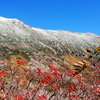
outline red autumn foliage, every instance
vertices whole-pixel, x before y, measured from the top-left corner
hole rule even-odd
[[[71,70],[67,70],[67,73],[71,76],[73,76],[75,73],[75,71]]]
[[[48,66],[50,69],[52,71],[56,69],[55,66],[51,65],[48,65]]]
[[[24,67],[24,72],[28,72],[29,70],[25,68]]]
[[[17,59],[17,64],[25,64],[24,61],[18,60]]]
[[[60,69],[52,65],[48,65],[50,69],[44,72],[43,71],[43,70],[39,68],[33,69],[28,69],[27,67],[23,66],[23,61],[18,61],[18,64],[20,64],[20,67],[14,67],[16,68],[10,67],[5,68],[10,70],[6,70],[8,71],[2,70],[0,73],[0,94],[0,100],[8,100],[12,98],[12,100],[48,100],[53,99],[53,97],[58,100],[68,100],[66,99],[75,100],[80,100],[81,97],[82,99],[83,100],[99,100],[100,88],[99,83],[100,85],[100,81],[98,72],[100,71],[99,67],[94,68],[91,72],[94,72],[94,75],[89,76],[83,75],[80,78],[80,75],[76,77],[74,77],[74,75],[75,71],[71,70],[64,71],[64,72]],[[88,86],[86,84],[82,83],[83,79],[88,79],[90,80],[86,83],[89,83]],[[91,84],[92,82],[92,86]]]

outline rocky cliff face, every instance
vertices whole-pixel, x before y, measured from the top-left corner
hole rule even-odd
[[[98,46],[99,46],[99,41],[100,36],[98,36],[92,33],[79,33],[67,31],[61,30],[45,30],[37,28],[34,28],[26,25],[22,22],[16,19],[9,19],[1,17],[0,18],[0,57],[1,59],[7,56],[15,55],[19,54],[27,59],[29,59],[29,57],[34,58],[33,60],[38,60],[39,64],[43,59],[44,60],[48,62],[48,60],[52,62],[52,61],[56,61],[54,62],[58,63],[60,59],[63,59],[63,56],[67,54],[73,54],[77,56],[81,56],[83,55],[82,50],[83,48],[87,48],[92,49]],[[43,64],[44,61],[42,61]]]

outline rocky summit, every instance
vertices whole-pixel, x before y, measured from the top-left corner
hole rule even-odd
[[[83,55],[83,49],[85,49],[87,48],[92,50],[100,45],[99,43],[100,41],[100,36],[98,36],[92,33],[80,33],[68,31],[62,30],[46,30],[38,28],[31,27],[16,19],[11,19],[0,17],[0,59],[9,59],[9,57],[13,56],[17,56],[19,55],[28,60],[29,61],[33,61],[33,64],[35,64],[35,66],[42,66],[47,65],[53,63],[51,64],[57,65],[64,66],[70,62],[71,57],[78,59],[78,57],[82,57]]]

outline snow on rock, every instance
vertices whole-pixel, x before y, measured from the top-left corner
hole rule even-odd
[[[91,48],[96,47],[100,45],[99,42],[100,36],[98,36],[92,33],[80,33],[67,31],[61,30],[47,30],[31,27],[16,19],[11,19],[0,17],[0,35],[1,39],[5,39],[5,37],[8,37],[8,41],[9,39],[14,41],[14,39],[18,41],[21,41],[23,43],[28,42],[29,47],[30,45],[34,47],[34,45],[36,46],[47,47],[51,49],[53,47],[53,46],[58,48],[61,49],[60,46],[63,45],[63,48],[68,47],[74,49],[72,48],[81,49],[81,47]],[[50,43],[51,43],[53,44],[49,44]],[[52,45],[52,47],[50,46]]]

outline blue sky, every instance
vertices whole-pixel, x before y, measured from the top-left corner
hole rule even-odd
[[[22,21],[26,24],[33,27],[45,29],[56,30],[66,30],[76,32],[83,32],[81,33],[89,32],[96,33],[94,34],[100,35],[100,0],[0,0],[0,16],[8,18],[16,18]]]

